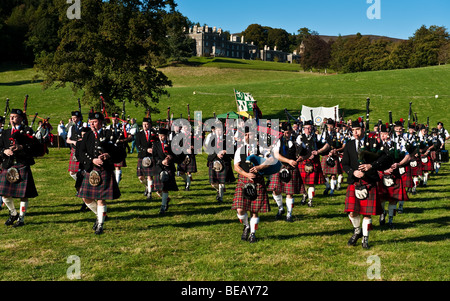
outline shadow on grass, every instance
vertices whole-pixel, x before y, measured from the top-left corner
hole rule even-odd
[[[4,83],[0,83],[0,86],[19,86],[23,85],[39,83],[43,82],[43,80],[24,80],[20,81],[17,81]]]

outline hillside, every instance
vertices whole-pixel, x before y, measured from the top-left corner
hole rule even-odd
[[[373,35],[361,35],[364,37],[368,37],[371,41],[376,40],[385,40],[393,42],[399,42],[404,40],[402,39],[394,38],[385,36]],[[319,35],[323,40],[327,42],[331,41],[335,41],[340,36],[335,36]],[[351,38],[356,36],[356,34],[352,34],[354,35],[342,35],[341,37],[345,39],[347,38]]]

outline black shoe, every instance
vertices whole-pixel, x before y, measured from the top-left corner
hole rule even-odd
[[[379,220],[380,226],[381,226],[385,225],[386,221],[385,220],[386,216],[386,212],[383,212],[380,216]]]
[[[11,215],[10,215],[8,219],[5,223],[6,226],[8,226],[12,225],[15,221],[19,219],[19,215],[18,212],[15,216]]]
[[[80,212],[86,212],[90,211],[86,204],[84,203],[83,203],[80,209]]]
[[[219,203],[222,203],[223,202],[223,198],[218,195],[217,194],[216,199]]]
[[[164,215],[166,211],[164,206],[161,206],[159,213],[159,215]]]
[[[371,248],[370,247],[368,243],[368,236],[363,236],[362,243],[362,248],[367,249]]]
[[[241,240],[243,241],[247,241],[249,236],[250,228],[249,226],[244,226],[243,232],[241,236]]]
[[[277,221],[278,220],[282,219],[282,215],[283,215],[285,211],[284,212],[284,208],[279,208],[279,209],[275,217]]]
[[[252,243],[258,242],[257,241],[255,234],[256,233],[251,233],[249,238],[249,242]]]
[[[359,227],[359,233],[356,233],[357,228],[356,230],[355,228],[355,231],[351,238],[349,239],[348,244],[350,246],[355,246],[358,240],[358,239],[362,237],[362,231]]]
[[[303,195],[302,199],[300,203],[301,205],[305,205],[306,203],[306,195]]]
[[[98,224],[98,220],[97,219],[93,225],[92,229],[95,231],[97,228]]]
[[[313,207],[313,205],[312,200],[309,200],[308,203],[308,207]]]
[[[393,222],[389,222],[388,225],[389,229],[391,230],[395,229]]]
[[[95,230],[95,234],[98,235],[102,234],[103,232],[103,223],[98,223],[96,228]]]
[[[292,215],[287,215],[286,220],[286,222],[293,222],[293,220]]]
[[[323,195],[328,195],[328,194],[330,190],[330,188],[326,188],[323,193]]]
[[[190,191],[190,187],[188,186],[186,186],[185,189],[185,191]]]
[[[20,220],[20,219],[13,225],[13,229],[14,228],[20,227],[25,225],[23,220]]]

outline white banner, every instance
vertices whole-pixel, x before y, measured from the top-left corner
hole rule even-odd
[[[321,125],[323,122],[325,118],[330,118],[334,120],[339,118],[339,105],[332,107],[310,107],[303,105],[301,115],[301,119],[303,122],[311,120],[311,110],[313,111],[312,113],[315,125]]]

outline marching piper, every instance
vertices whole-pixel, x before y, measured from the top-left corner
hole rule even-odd
[[[151,126],[151,118],[145,117],[142,122],[142,130],[135,134],[135,145],[138,152],[137,172],[137,176],[140,182],[145,186],[145,190],[144,194],[149,201],[152,197],[152,194],[154,186],[153,183],[155,167],[155,161],[153,157],[152,152],[153,144],[159,139]]]
[[[120,190],[114,175],[114,164],[122,161],[126,155],[124,149],[119,147],[115,143],[114,136],[111,131],[103,127],[104,117],[102,113],[92,111],[89,115],[89,122],[91,131],[86,133],[83,138],[80,147],[80,156],[85,170],[85,174],[78,193],[78,197],[82,198],[86,204],[88,208],[92,210],[96,216],[96,220],[94,224],[93,229],[97,235],[102,234],[107,211],[107,204],[106,200],[111,200],[118,199],[121,195]]]
[[[25,226],[24,219],[29,203],[29,199],[37,197],[38,195],[30,166],[35,164],[34,158],[44,154],[43,146],[32,134],[32,129],[22,124],[25,117],[23,110],[18,109],[12,109],[10,113],[10,120],[11,130],[3,130],[0,141],[0,151],[2,155],[2,168],[0,176],[0,194],[6,207],[9,209],[9,217],[5,224],[6,226],[12,225],[15,227]],[[20,209],[18,214],[14,204],[14,198],[20,199]]]
[[[124,125],[120,123],[119,113],[113,113],[111,120],[111,124],[106,128],[110,130],[114,136],[115,142],[118,147],[122,147],[126,151],[128,144],[131,140],[131,137],[128,136],[128,134],[124,128]],[[114,172],[117,184],[119,184],[122,178],[122,168],[127,166],[125,157],[124,160],[120,162],[114,164],[115,169]]]
[[[269,184],[267,190],[272,192],[273,197],[278,207],[278,211],[276,215],[277,220],[281,219],[285,211],[283,205],[283,197],[282,193],[286,193],[286,206],[287,210],[286,219],[287,222],[293,222],[292,212],[294,205],[294,194],[304,194],[305,190],[298,170],[298,163],[296,160],[296,148],[295,141],[290,140],[293,132],[292,124],[285,122],[282,126],[283,135],[276,144],[273,150],[275,158],[283,163],[283,168],[278,172],[269,177]]]
[[[182,159],[178,165],[178,173],[180,177],[182,177],[185,183],[185,190],[188,191],[190,190],[192,181],[192,174],[197,172],[197,167],[196,156],[194,150],[194,141],[195,137],[185,124],[181,129],[180,134],[184,136],[185,138],[190,140],[190,146],[187,146],[186,153],[183,152],[181,157]]]
[[[296,142],[300,146],[301,151],[297,160],[299,162],[298,167],[302,181],[305,186],[305,193],[301,202],[301,204],[306,204],[306,198],[308,198],[308,206],[313,207],[313,199],[315,195],[315,185],[323,184],[325,182],[320,162],[320,155],[330,147],[327,143],[320,149],[318,148],[316,135],[313,131],[313,121],[309,120],[304,123],[303,128],[304,133],[298,136]]]
[[[431,152],[434,148],[430,138],[431,138],[428,134],[428,129],[425,125],[421,125],[418,136],[419,140],[420,161],[423,173],[423,186],[426,187],[428,182],[429,174],[430,172],[434,171],[434,164],[431,156]]]
[[[368,240],[370,231],[372,227],[372,216],[381,214],[381,208],[379,200],[378,189],[377,183],[380,179],[377,171],[381,170],[385,170],[387,166],[385,154],[379,154],[378,151],[380,147],[376,139],[369,139],[368,135],[363,134],[365,126],[361,120],[352,121],[352,131],[354,139],[348,141],[344,149],[344,155],[342,161],[343,168],[348,176],[348,184],[345,202],[345,209],[354,228],[354,232],[352,236],[348,241],[348,245],[355,246],[359,238],[363,237],[362,246],[365,250],[369,248]]]
[[[71,147],[71,151],[68,170],[71,177],[76,181],[77,177],[76,176],[79,169],[79,162],[75,155],[76,149],[76,143],[81,140],[81,131],[83,127],[82,115],[80,111],[71,111],[71,118],[72,124],[69,128],[67,136],[66,143]]]
[[[270,206],[264,178],[259,172],[264,169],[270,166],[273,160],[269,158],[262,164],[255,166],[246,161],[247,157],[253,154],[261,155],[266,158],[269,154],[269,152],[258,146],[249,135],[256,135],[246,128],[245,131],[244,145],[238,147],[234,155],[234,169],[238,174],[238,179],[233,200],[232,210],[236,210],[239,221],[244,225],[243,232],[241,236],[241,240],[253,243],[257,242],[256,236],[256,232],[259,222],[259,213],[270,212]],[[250,221],[248,214],[250,212]]]

